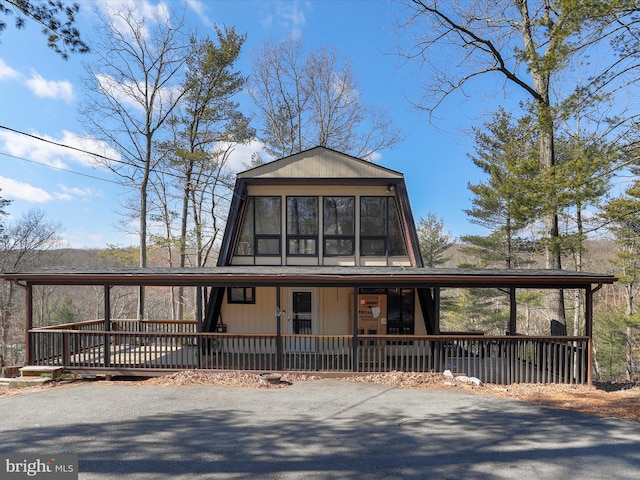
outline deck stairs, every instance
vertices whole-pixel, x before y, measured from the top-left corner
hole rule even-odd
[[[0,385],[12,388],[43,385],[52,381],[63,375],[64,368],[59,366],[46,366],[38,365],[36,366],[26,366],[19,369],[20,373],[20,377],[4,378],[0,378]]]

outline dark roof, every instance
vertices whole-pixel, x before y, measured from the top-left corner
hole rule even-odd
[[[594,284],[611,284],[618,280],[614,275],[561,270],[437,269],[394,267],[325,267],[253,266],[225,266],[201,268],[118,268],[108,269],[86,268],[51,268],[20,272],[0,273],[0,278],[35,285],[136,285],[159,286],[297,286],[347,287],[481,287],[507,288],[511,287],[530,288],[585,288]]]

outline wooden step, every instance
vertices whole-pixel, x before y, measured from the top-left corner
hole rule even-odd
[[[36,365],[32,366],[26,366],[21,368],[20,371],[22,377],[49,377],[53,379],[60,377],[63,373],[65,367],[57,366],[49,366]]]

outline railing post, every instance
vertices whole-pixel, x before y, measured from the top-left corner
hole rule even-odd
[[[70,347],[69,349],[70,344],[69,333],[67,332],[63,332],[62,356],[62,363],[63,367],[67,367],[70,366]]]

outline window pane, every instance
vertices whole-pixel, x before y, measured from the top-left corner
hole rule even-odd
[[[280,197],[255,197],[255,234],[279,235],[281,230],[281,201]]]
[[[325,235],[345,235],[350,236],[354,234],[354,225],[355,221],[354,208],[354,197],[325,197],[323,200],[323,222]]]
[[[386,231],[385,227],[386,223],[386,197],[361,197],[361,216],[360,220],[361,226],[360,230],[362,235],[385,235]]]
[[[253,255],[253,243],[254,237],[253,233],[254,223],[254,211],[253,207],[254,205],[253,198],[248,198],[247,201],[238,239],[235,251],[235,255]]]
[[[287,200],[287,233],[291,235],[317,235],[318,225],[318,208],[317,197],[289,197]]]
[[[383,256],[386,254],[385,247],[385,243],[384,239],[362,239],[362,255],[372,255]]]
[[[389,198],[389,233],[388,237],[389,245],[389,255],[406,255],[406,247],[400,221],[398,209],[394,198]]]
[[[257,238],[257,250],[256,255],[280,255],[280,238]]]
[[[288,255],[317,255],[316,239],[289,239],[288,246]]]
[[[229,289],[231,301],[235,303],[244,302],[245,300],[245,293],[244,288],[240,287],[230,287]]]
[[[337,239],[325,239],[325,255],[330,256],[349,255],[349,256],[354,254],[354,241],[352,238],[348,239]]]

